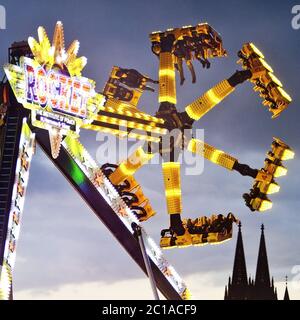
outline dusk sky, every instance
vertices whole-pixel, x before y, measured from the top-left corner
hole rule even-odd
[[[242,194],[249,191],[253,180],[205,161],[204,171],[201,175],[185,176],[183,170],[181,178],[183,191],[183,217],[194,218],[205,215],[233,212],[241,220],[248,275],[254,276],[255,272],[260,234],[260,225],[264,223],[270,270],[278,290],[278,298],[283,299],[285,275],[289,276],[289,290],[291,299],[300,299],[300,282],[291,270],[300,264],[300,249],[299,245],[300,219],[299,177],[300,167],[300,107],[299,73],[300,69],[300,30],[294,30],[291,25],[292,16],[291,9],[298,1],[205,1],[201,0],[169,1],[119,1],[84,1],[0,0],[0,4],[6,7],[6,30],[0,30],[0,65],[7,63],[7,48],[15,41],[25,40],[30,36],[37,38],[37,29],[40,25],[45,27],[51,39],[56,21],[61,20],[64,25],[66,46],[77,38],[81,45],[79,54],[88,57],[88,63],[82,74],[97,81],[97,89],[101,92],[113,65],[136,69],[154,79],[158,77],[158,60],[152,53],[148,34],[153,31],[207,22],[221,34],[228,57],[211,59],[211,69],[205,70],[195,61],[197,83],[193,85],[187,69],[185,84],[177,90],[179,111],[215,84],[233,74],[240,67],[236,64],[237,53],[245,42],[253,42],[260,48],[287,92],[293,97],[293,103],[274,121],[249,82],[239,86],[236,91],[197,123],[197,128],[204,129],[206,142],[235,156],[242,162],[261,169],[273,136],[280,137],[296,151],[295,160],[285,162],[289,175],[276,179],[281,187],[280,193],[269,196],[273,202],[273,209],[264,213],[252,213],[244,204]],[[32,163],[14,275],[15,299],[133,299],[152,298],[151,289],[147,279],[106,228],[94,215],[41,150],[37,147],[37,152]],[[233,240],[217,246],[193,247],[166,251],[165,254],[188,285],[195,299],[223,299],[225,286],[232,271],[237,229],[235,227]],[[161,165],[146,165],[135,175],[158,214],[145,223],[146,230],[159,242],[160,230],[169,226],[169,218],[166,212]],[[144,92],[138,108],[153,115],[158,108],[157,91],[153,93]],[[100,142],[96,140],[96,132],[81,131],[81,139],[95,159]],[[104,163],[98,158],[99,166]]]

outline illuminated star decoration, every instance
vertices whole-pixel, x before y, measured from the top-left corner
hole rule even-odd
[[[58,66],[62,69],[67,69],[70,76],[81,76],[81,72],[85,66],[87,62],[86,57],[81,57],[77,58],[78,53],[80,44],[77,40],[73,41],[67,51],[65,49],[63,24],[59,20],[56,24],[53,37],[52,46],[50,43],[49,39],[45,30],[42,26],[38,28],[38,42],[32,37],[28,37],[28,43],[34,56],[34,59],[47,70],[51,70],[54,65]]]
[[[95,174],[93,181],[96,186],[99,187],[104,184],[104,182],[103,173],[101,171],[97,171]]]
[[[127,217],[128,215],[128,214],[125,208],[121,207],[118,211],[119,215],[122,217]]]
[[[24,168],[27,172],[29,164],[26,158],[26,154],[24,152],[21,157],[21,164],[22,168]]]
[[[15,201],[15,206],[18,210],[22,210],[20,208],[20,197],[18,196]]]
[[[13,214],[13,218],[14,224],[15,222],[18,226],[19,222],[19,214],[15,212]]]
[[[21,182],[20,180],[17,186],[17,191],[20,196],[23,196],[24,192],[24,188],[21,183]]]
[[[11,240],[9,243],[9,250],[12,252],[14,252],[16,245],[16,244],[15,240]]]
[[[167,266],[163,271],[163,274],[166,276],[171,276],[172,274],[172,273]]]
[[[22,176],[20,172],[18,179],[17,186],[17,192],[18,194],[17,199],[20,195],[22,197],[24,193],[25,188],[23,187],[24,179],[23,181]]]

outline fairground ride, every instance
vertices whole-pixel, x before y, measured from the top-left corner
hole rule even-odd
[[[159,152],[164,161],[162,166],[167,206],[171,224],[161,232],[160,247],[164,249],[194,245],[216,244],[231,239],[233,226],[238,220],[232,213],[200,217],[194,220],[181,218],[182,211],[179,154],[185,149],[229,170],[254,178],[250,192],[243,195],[247,206],[253,211],[262,211],[272,208],[268,195],[280,191],[275,178],[285,175],[288,171],[281,162],[294,158],[294,151],[279,138],[274,138],[261,169],[253,169],[241,163],[234,157],[194,137],[192,129],[194,122],[200,119],[234,91],[239,84],[249,80],[263,100],[263,104],[276,118],[290,104],[291,98],[283,89],[281,83],[259,49],[252,43],[246,43],[238,53],[241,69],[206,92],[180,112],[176,107],[176,70],[180,77],[180,84],[184,84],[183,62],[187,63],[194,84],[196,78],[192,60],[199,60],[204,69],[211,67],[208,59],[226,56],[221,36],[207,23],[150,33],[152,51],[159,59],[158,82],[134,70],[114,66],[102,92],[96,92],[94,80],[83,77],[81,73],[87,61],[85,57],[77,57],[80,42],[74,41],[65,51],[63,24],[57,21],[51,44],[44,28],[38,27],[38,41],[31,37],[25,42],[14,43],[9,50],[9,63],[4,66],[5,76],[1,84],[0,132],[0,299],[13,299],[13,271],[16,255],[16,249],[29,174],[30,165],[34,152],[36,142],[133,259],[150,278],[154,294],[157,287],[167,299],[187,299],[191,296],[184,282],[165,258],[160,249],[140,224],[156,214],[133,174]],[[103,164],[100,168],[79,140],[80,129],[105,132],[124,139],[131,138],[145,142],[120,164]],[[154,91],[147,83],[159,84],[159,108],[154,116],[145,113],[138,108],[139,99],[145,90]]]

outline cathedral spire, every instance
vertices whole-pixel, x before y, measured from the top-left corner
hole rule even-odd
[[[249,292],[247,275],[245,258],[244,251],[242,236],[241,227],[241,223],[239,223],[239,228],[237,237],[237,241],[235,253],[234,264],[232,278],[229,278],[228,286],[225,290],[225,300],[244,300],[248,299]]]
[[[270,287],[270,278],[268,262],[267,255],[265,240],[264,233],[264,226],[262,223],[261,230],[261,235],[259,249],[257,264],[256,274],[255,281],[255,286],[260,287]]]
[[[238,233],[236,249],[235,254],[234,264],[232,278],[232,285],[243,285],[247,286],[248,282],[247,278],[247,274],[245,258],[241,228],[241,222],[239,222],[239,229]]]
[[[286,275],[286,286],[284,295],[284,299],[282,300],[290,300],[288,289],[287,283],[289,282],[287,282],[288,278]]]
[[[228,295],[227,286],[225,286],[225,289],[224,300],[227,300],[228,299]]]
[[[255,280],[249,276],[249,281],[247,278],[246,264],[245,259],[241,229],[241,225],[239,222],[239,227],[235,255],[232,279],[229,278],[228,285],[225,289],[225,300],[277,300],[277,290],[274,286],[274,280],[270,281],[270,277],[268,263],[264,232],[264,225],[261,226],[261,235]],[[287,296],[288,298],[288,291]]]

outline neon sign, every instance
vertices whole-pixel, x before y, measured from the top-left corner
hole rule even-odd
[[[106,99],[102,94],[96,93],[95,88],[95,81],[81,76],[81,72],[87,62],[86,57],[77,57],[79,46],[78,40],[73,41],[69,48],[66,50],[64,44],[64,36],[63,27],[61,22],[57,22],[53,38],[52,45],[43,26],[38,28],[38,41],[31,37],[27,40],[33,54],[34,60],[27,57],[21,57],[19,65],[5,64],[4,69],[7,77],[17,100],[21,104],[26,108],[31,110],[31,121],[32,125],[39,128],[48,130],[52,154],[53,158],[58,157],[61,143],[65,136],[69,135],[75,138],[79,137],[79,130],[81,126],[88,125],[92,123],[97,117],[98,112],[102,109]]]
[[[47,71],[41,66],[36,67],[32,60],[28,58],[24,58],[25,82],[25,92],[27,103],[37,104],[44,109],[47,105],[54,111],[65,113],[77,117],[85,119],[87,116],[87,102],[93,93],[93,88],[91,83],[85,78],[70,77],[54,70]]]
[[[64,114],[66,118],[73,119],[73,122],[67,119],[67,122],[72,122],[72,131],[75,132],[83,124],[91,123],[105,102],[104,96],[95,92],[95,82],[87,78],[75,76],[71,77],[65,74],[63,70],[52,69],[48,70],[43,67],[35,60],[23,56],[20,61],[20,66],[8,64],[4,66],[4,69],[18,102],[22,104],[25,108],[30,109],[34,112],[38,110],[50,113],[54,116]],[[35,126],[49,130],[50,121],[46,121],[45,125],[41,125],[42,120]],[[55,126],[56,128],[64,129],[63,127]],[[74,120],[75,122],[76,130],[74,130]],[[65,130],[62,134],[68,134]]]

